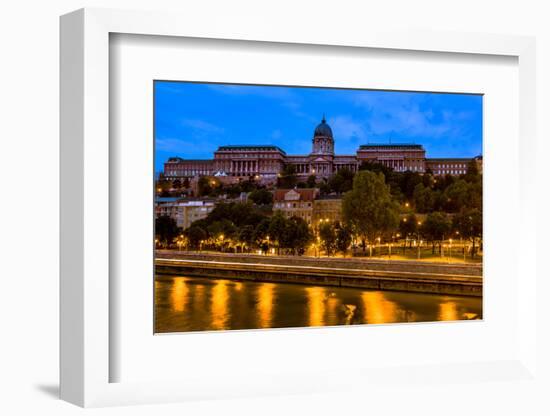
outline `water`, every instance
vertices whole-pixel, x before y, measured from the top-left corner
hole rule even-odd
[[[365,290],[361,289],[278,283],[269,283],[190,277],[163,277],[155,281],[155,318],[156,332],[179,332],[215,330],[297,327],[435,321],[449,321],[482,318],[482,298],[470,297],[422,294],[406,292]]]

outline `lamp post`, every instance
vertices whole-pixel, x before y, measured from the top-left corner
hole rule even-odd
[[[418,228],[417,233],[417,239],[418,243],[417,246],[417,259],[420,259],[420,247],[421,243],[420,236],[420,228]],[[418,220],[417,224],[419,227],[423,224],[421,223],[423,222],[419,221]]]

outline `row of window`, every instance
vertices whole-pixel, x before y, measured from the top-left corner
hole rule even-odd
[[[455,169],[457,168],[466,169],[466,165],[464,164],[438,164],[434,166],[434,168],[439,169]]]
[[[457,175],[466,174],[466,170],[437,170],[433,172],[436,175],[442,175],[446,174]]]
[[[309,202],[305,203],[306,202],[275,202],[274,205],[275,208],[296,208],[311,207],[313,203]]]

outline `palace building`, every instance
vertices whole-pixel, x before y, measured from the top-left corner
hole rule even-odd
[[[305,155],[287,155],[284,150],[274,145],[232,145],[220,146],[214,153],[214,158],[207,160],[189,160],[178,157],[169,158],[164,165],[164,176],[168,179],[180,179],[201,176],[225,176],[263,179],[276,178],[286,166],[293,166],[297,175],[304,179],[311,175],[321,178],[327,178],[345,167],[355,173],[363,162],[373,162],[382,164],[398,172],[409,171],[423,173],[429,168],[435,175],[458,175],[466,173],[468,165],[473,158],[426,159],[426,152],[422,145],[407,143],[361,145],[353,155],[336,155],[334,151],[334,139],[332,130],[323,116],[321,123],[316,127],[313,133],[311,154]],[[481,167],[481,156],[475,157],[479,170]]]

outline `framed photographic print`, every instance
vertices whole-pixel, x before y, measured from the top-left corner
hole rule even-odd
[[[157,333],[195,331],[482,319],[482,95],[462,94],[178,82],[156,80],[154,84],[155,146],[155,327]],[[324,107],[335,115],[325,116]]]
[[[527,258],[527,245],[509,243],[532,241],[535,218],[525,215],[532,190],[526,173],[534,139],[534,41],[529,38],[472,34],[432,34],[371,29],[358,32],[282,31],[275,25],[251,26],[246,36],[234,34],[223,19],[209,29],[191,19],[164,14],[86,9],[61,17],[61,254],[61,398],[85,406],[341,391],[364,391],[383,397],[388,385],[404,394],[412,386],[461,382],[476,387],[482,382],[535,382],[535,270]],[[503,220],[510,225],[505,239],[500,232]],[[489,387],[486,395],[497,398],[497,389]]]

